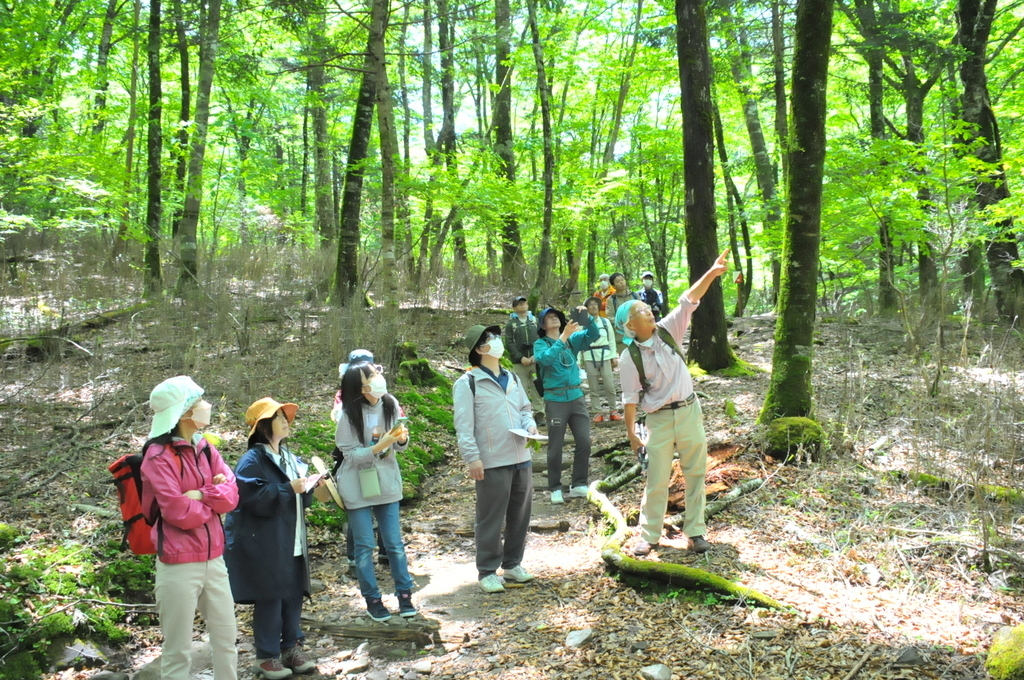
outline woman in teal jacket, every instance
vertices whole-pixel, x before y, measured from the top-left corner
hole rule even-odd
[[[564,503],[561,481],[562,449],[567,425],[574,435],[575,445],[570,497],[586,497],[589,471],[589,459],[591,452],[590,419],[581,385],[576,354],[588,349],[591,343],[600,338],[600,332],[593,316],[588,316],[588,326],[583,330],[575,321],[568,321],[561,311],[549,307],[540,314],[538,333],[540,337],[534,344],[534,355],[543,382],[549,441],[547,455],[550,496],[552,504]],[[586,307],[577,307],[579,311],[587,312]]]

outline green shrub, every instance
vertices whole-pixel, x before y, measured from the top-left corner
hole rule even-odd
[[[19,531],[11,525],[0,523],[0,552],[4,552],[12,547],[22,538]]]

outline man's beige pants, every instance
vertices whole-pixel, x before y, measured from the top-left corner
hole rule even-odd
[[[707,445],[699,399],[691,404],[677,409],[663,409],[646,416],[646,425],[649,431],[647,447],[648,457],[647,480],[640,513],[641,538],[652,545],[660,541],[668,500],[668,487],[674,453],[679,452],[680,465],[685,481],[685,522],[683,531],[687,537],[703,536],[707,533],[704,520],[705,504],[705,478],[707,466]]]
[[[155,586],[155,594],[164,640],[160,662],[161,680],[188,680],[191,661],[191,646],[195,613],[198,608],[206,623],[212,648],[214,680],[237,680],[236,625],[233,602],[226,566],[222,556],[208,561],[177,564],[167,564],[157,560]]]

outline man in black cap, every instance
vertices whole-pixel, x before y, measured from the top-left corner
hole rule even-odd
[[[665,312],[664,298],[661,292],[654,287],[654,277],[653,273],[649,271],[644,271],[641,276],[643,288],[637,292],[637,298],[649,306],[654,316],[655,322],[659,321]]]
[[[538,328],[536,318],[527,308],[528,304],[527,297],[517,295],[512,302],[512,311],[504,329],[504,341],[514,372],[525,389],[533,408],[535,418],[538,425],[545,425],[544,402],[534,385],[536,375],[535,361],[533,357],[533,343],[537,335]]]

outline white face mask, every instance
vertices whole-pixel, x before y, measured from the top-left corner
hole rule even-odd
[[[649,289],[653,287],[653,280],[651,279],[643,279],[643,284],[646,289]]]
[[[505,350],[503,342],[501,338],[492,338],[489,342],[486,354],[495,358],[499,358],[503,355]]]
[[[610,283],[607,281],[601,281],[599,285],[601,290],[606,290],[610,287]]]
[[[212,408],[212,404],[201,400],[193,406],[191,419],[197,429],[202,429],[208,426],[211,422]]]
[[[378,400],[387,393],[387,385],[386,380],[383,375],[378,374],[371,379],[368,384],[370,388],[369,394]]]

